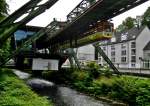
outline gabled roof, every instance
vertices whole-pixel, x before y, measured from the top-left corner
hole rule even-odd
[[[144,48],[143,50],[150,50],[150,40],[148,44],[147,42],[147,44]]]
[[[116,38],[115,42],[111,42],[111,40],[108,41],[107,45],[111,44],[115,44],[124,42],[132,40],[135,40],[140,34],[144,29],[146,26],[142,26],[139,28],[135,27],[128,30],[127,30],[120,32],[115,32],[114,35],[115,40]],[[122,36],[123,36],[127,37],[123,40],[122,41]]]
[[[146,26],[143,26],[139,28],[135,27],[132,28],[128,30],[122,31],[124,32],[119,32],[115,33],[116,41],[117,42],[121,42],[122,40],[121,39],[122,35],[127,35],[127,39],[123,41],[125,41],[132,40],[137,38],[140,33],[142,32],[145,27]]]

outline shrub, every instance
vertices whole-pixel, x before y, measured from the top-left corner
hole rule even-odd
[[[112,70],[111,72],[109,67],[105,67],[101,69],[102,74],[107,77],[111,77],[112,75]]]
[[[98,78],[101,73],[100,66],[95,62],[89,62],[87,65],[88,70],[91,76],[92,77],[96,79],[97,78]]]

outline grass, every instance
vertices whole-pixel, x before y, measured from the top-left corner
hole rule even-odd
[[[13,74],[11,70],[7,69],[0,69],[0,106],[52,106],[52,102],[51,104],[46,98],[42,97],[39,96],[30,89],[30,87],[29,87],[24,83],[25,82],[19,79]]]

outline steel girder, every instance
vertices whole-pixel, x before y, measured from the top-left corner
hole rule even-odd
[[[75,39],[79,39],[83,37],[84,35],[82,34],[88,30],[89,30],[90,26],[91,25],[96,23],[97,21],[102,20],[106,20],[118,15],[130,9],[147,1],[149,0],[95,0],[97,1],[90,6],[90,7],[85,9],[83,13],[82,14],[82,10],[81,12],[82,5],[80,5],[76,8],[69,14],[68,15],[68,22],[66,26],[65,26],[63,30],[56,31],[54,35],[53,33],[53,36],[46,35],[48,36],[44,38],[46,39],[42,39],[42,42],[45,42],[45,45],[42,46],[53,45],[57,43],[61,43],[66,41],[67,40]],[[80,15],[79,13],[80,11]]]
[[[2,45],[4,41],[5,42],[12,34],[13,36],[13,34],[16,30],[22,26],[23,26],[29,22],[34,18],[44,12],[45,12],[46,9],[48,9],[54,5],[58,0],[49,0],[46,2],[42,4],[39,3],[43,0],[31,0],[15,12],[0,23],[0,45]],[[23,17],[23,19],[20,19],[18,18]]]

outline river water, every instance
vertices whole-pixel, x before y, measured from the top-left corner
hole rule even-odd
[[[77,91],[72,89],[68,87],[55,85],[55,84],[49,81],[43,80],[45,79],[33,78],[29,78],[30,76],[29,74],[16,70],[14,70],[14,72],[19,78],[24,79],[26,80],[28,85],[32,87],[32,89],[36,91],[38,93],[43,96],[47,96],[46,97],[54,102],[55,106],[112,106],[108,104],[97,100],[91,97],[90,97],[78,92]]]

